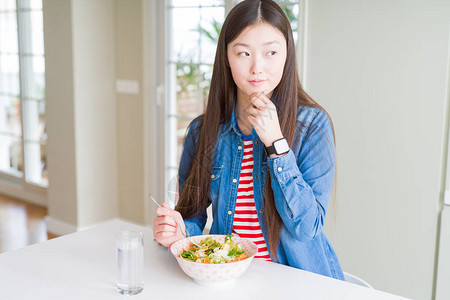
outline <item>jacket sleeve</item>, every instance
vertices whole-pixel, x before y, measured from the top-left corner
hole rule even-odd
[[[325,218],[332,190],[335,170],[335,150],[332,126],[327,114],[320,110],[310,123],[309,130],[300,140],[299,150],[296,156],[291,149],[285,156],[267,159],[271,177],[271,186],[274,192],[275,202],[276,207],[287,230],[298,240],[305,241],[313,239],[322,232]]]
[[[199,119],[195,119],[190,125],[186,135],[179,168],[178,175],[179,195],[181,195],[182,190],[192,165],[196,151],[198,147],[198,143],[200,131],[199,125],[200,121]],[[206,223],[207,217],[206,210],[202,211],[204,212],[200,212],[198,216],[188,219],[184,219],[185,226],[191,236],[197,235],[201,235]]]

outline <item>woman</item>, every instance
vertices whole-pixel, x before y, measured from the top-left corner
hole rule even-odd
[[[332,191],[335,171],[335,151],[333,126],[325,110],[309,97],[302,88],[297,75],[294,40],[288,19],[278,5],[272,1],[247,0],[240,3],[233,8],[225,20],[219,38],[207,106],[204,114],[192,121],[187,132],[179,170],[179,186],[180,196],[175,211],[166,206],[158,208],[153,230],[155,239],[166,247],[183,237],[173,217],[193,235],[201,234],[206,222],[206,208],[212,204],[213,218],[211,234],[238,234],[242,237],[252,239],[258,246],[258,258],[269,260],[338,279],[345,279],[336,255],[322,230]]]

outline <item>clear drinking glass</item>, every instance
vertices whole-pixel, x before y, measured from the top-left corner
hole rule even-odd
[[[134,295],[143,291],[143,250],[144,249],[143,242],[143,233],[136,231],[121,231],[116,234],[117,262],[117,288],[120,293],[126,295]]]

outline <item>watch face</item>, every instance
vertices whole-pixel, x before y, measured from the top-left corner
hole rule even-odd
[[[285,153],[289,151],[289,146],[286,140],[284,138],[273,143],[273,145],[277,154],[281,154]]]

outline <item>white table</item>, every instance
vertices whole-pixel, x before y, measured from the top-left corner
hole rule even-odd
[[[180,269],[175,259],[168,250],[155,242],[150,228],[135,225],[118,219],[114,219],[87,230],[64,236],[0,255],[0,300],[19,299],[125,299],[181,299],[185,296],[195,300],[195,296],[210,295],[206,299],[356,299],[405,299],[394,295],[344,282],[297,269],[270,262],[254,260],[247,271],[238,279],[226,287],[203,287],[196,284]],[[139,230],[144,232],[144,292],[134,296],[121,296],[115,289],[116,266],[115,261],[115,233],[121,230]]]

